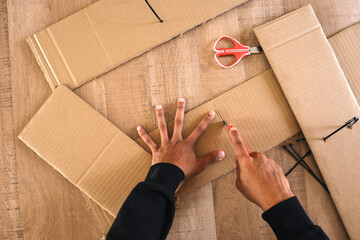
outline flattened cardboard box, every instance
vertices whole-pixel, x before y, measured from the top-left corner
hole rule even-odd
[[[165,22],[160,23],[147,5],[144,0],[101,0],[88,7],[29,37],[28,42],[52,90],[61,84],[73,89],[95,78],[154,47],[163,43],[208,20],[247,1],[245,0],[183,0],[179,1],[157,0],[149,1],[158,14]]]
[[[111,123],[66,87],[60,86],[50,97],[24,129],[18,137],[46,161],[107,211],[114,216],[127,195],[122,194],[130,192],[137,182],[142,181],[147,172],[151,162],[151,155],[140,147]]]
[[[353,239],[360,238],[360,223],[358,219],[360,215],[359,199],[360,195],[360,147],[360,123],[355,124],[352,129],[344,128],[326,141],[322,139],[341,126],[348,120],[355,116],[360,117],[360,110],[355,97],[330,45],[325,36],[311,6],[307,6],[268,23],[255,29],[255,32],[278,79],[286,97],[306,139],[329,189],[337,209],[348,232],[349,236]]]

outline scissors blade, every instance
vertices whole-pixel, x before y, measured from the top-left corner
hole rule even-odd
[[[226,127],[228,127],[228,123],[224,120],[220,113],[218,113],[223,122]]]

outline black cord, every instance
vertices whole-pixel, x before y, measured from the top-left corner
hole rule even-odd
[[[154,10],[147,0],[145,0],[145,1],[153,13],[158,19],[160,22],[161,24],[163,21]]]
[[[287,146],[283,146],[283,148],[298,162],[312,177],[326,190],[329,194],[329,191],[326,185],[316,176],[314,172],[310,169],[303,163],[305,161],[300,161],[288,148]]]
[[[298,161],[285,175],[286,177],[301,163],[299,162],[301,161],[305,163],[305,160],[304,159],[309,156],[310,156],[311,152],[311,150],[310,150],[306,153],[305,154],[303,157],[302,156],[300,160],[300,161]]]
[[[342,129],[346,127],[351,128],[359,119],[359,118],[355,116],[356,117],[354,117],[351,119],[345,122],[345,124],[333,132],[331,133],[327,136],[323,138],[324,142],[330,137]]]

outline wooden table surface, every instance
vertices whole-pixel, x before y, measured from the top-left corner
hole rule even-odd
[[[1,202],[0,209],[0,239],[100,239],[104,237],[103,233],[87,205],[80,191],[42,160],[16,137],[26,124],[50,95],[51,91],[25,40],[28,36],[96,1],[86,0],[29,0],[25,1],[7,0],[0,0],[0,112],[1,116],[0,165]],[[224,70],[218,67],[213,59],[212,44],[221,35],[231,35],[249,46],[258,44],[252,28],[310,3],[313,7],[325,32],[328,37],[357,22],[360,20],[360,3],[356,0],[345,1],[335,0],[322,1],[290,0],[252,0],[140,56],[74,91],[133,139],[137,138],[135,127],[139,123],[149,130],[155,129],[154,105],[163,104],[166,110],[166,116],[169,121],[174,117],[176,99],[184,96],[187,100],[189,110],[239,84],[270,67],[264,55],[250,56],[232,69]],[[175,220],[168,239],[274,239],[275,237],[268,225],[261,219],[261,210],[245,199],[236,189],[234,183],[236,172],[232,172],[179,199]],[[298,167],[289,177],[291,187],[315,223],[319,224],[332,239],[344,239],[348,238],[337,212],[328,194],[302,168]],[[278,162],[286,172],[295,162],[279,147],[275,147],[266,153]],[[313,159],[309,157],[309,164],[320,174]],[[307,149],[306,143],[297,146],[304,153]],[[289,140],[293,142],[299,135]]]

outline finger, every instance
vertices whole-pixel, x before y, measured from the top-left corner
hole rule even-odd
[[[240,172],[241,170],[238,156],[236,155],[234,158],[236,165],[236,166],[237,180],[236,178],[237,183],[240,183]]]
[[[185,103],[185,99],[183,98],[179,98],[177,104],[177,108],[174,123],[174,129],[172,139],[174,142],[182,140],[182,133],[184,117]]]
[[[158,125],[159,130],[161,139],[161,145],[164,146],[168,141],[169,140],[168,137],[167,127],[164,114],[163,106],[161,105],[157,105],[156,108],[156,113]]]
[[[249,156],[247,152],[246,148],[243,142],[239,132],[235,127],[234,127],[230,129],[230,137],[234,146],[235,149],[238,154],[238,156],[240,159],[245,156]]]
[[[154,151],[155,153],[157,147],[156,145],[151,138],[144,129],[140,126],[138,126],[137,129],[137,131],[142,140],[144,141],[154,154]]]
[[[225,152],[221,150],[216,150],[218,151],[213,151],[204,157],[197,160],[205,163],[206,166],[213,163],[220,161],[225,158]]]
[[[236,155],[234,158],[236,165],[237,174],[239,175],[240,171],[240,167],[239,160],[238,156]]]
[[[204,133],[208,126],[215,116],[215,112],[214,111],[210,111],[209,113],[204,116],[204,117],[194,130],[192,132],[187,139],[192,142],[194,142]]]

